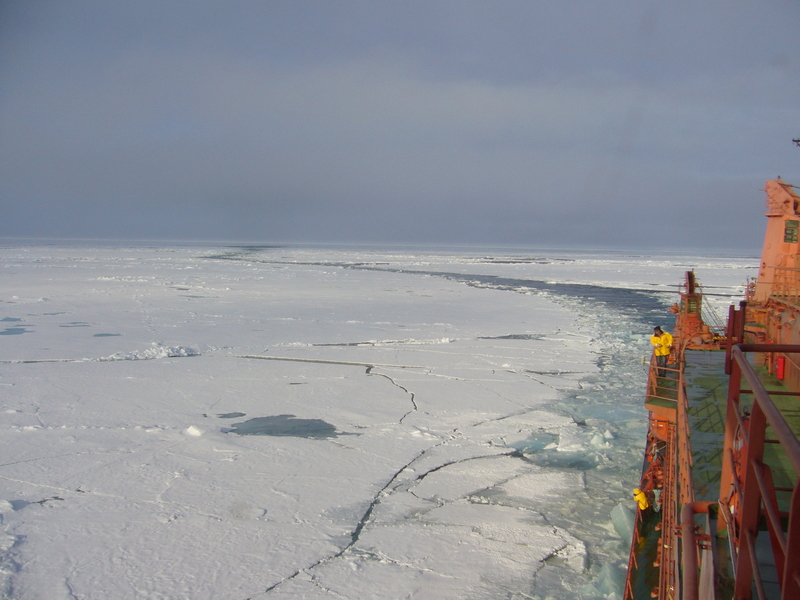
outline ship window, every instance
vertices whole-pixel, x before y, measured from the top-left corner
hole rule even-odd
[[[785,220],[785,226],[784,243],[793,243],[798,242],[798,233],[800,229],[800,221],[796,220]]]

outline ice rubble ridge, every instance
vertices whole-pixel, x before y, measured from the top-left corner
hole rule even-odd
[[[110,356],[98,359],[102,361],[137,360],[149,360],[162,358],[200,356],[202,352],[196,349],[185,346],[169,346],[159,343],[153,343],[152,347],[142,351],[135,351],[128,353],[116,353]]]

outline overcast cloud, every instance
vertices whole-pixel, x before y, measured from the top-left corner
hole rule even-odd
[[[0,9],[0,236],[17,237],[274,242],[332,242],[612,246],[758,247],[763,231],[763,182],[778,176],[800,185],[800,151],[790,141],[800,136],[800,59],[796,47],[800,8],[798,0],[622,1],[333,1],[67,1],[37,2],[5,0]]]

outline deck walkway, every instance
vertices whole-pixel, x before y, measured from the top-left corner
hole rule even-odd
[[[728,377],[724,371],[725,352],[718,351],[686,350],[685,355],[686,360],[684,374],[688,400],[693,466],[692,472],[695,496],[696,500],[718,501],[719,497],[719,488],[721,472],[728,385]]]

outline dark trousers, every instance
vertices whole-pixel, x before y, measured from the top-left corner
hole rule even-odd
[[[656,362],[658,369],[658,377],[666,377],[666,371],[665,371],[669,355],[656,355]]]

